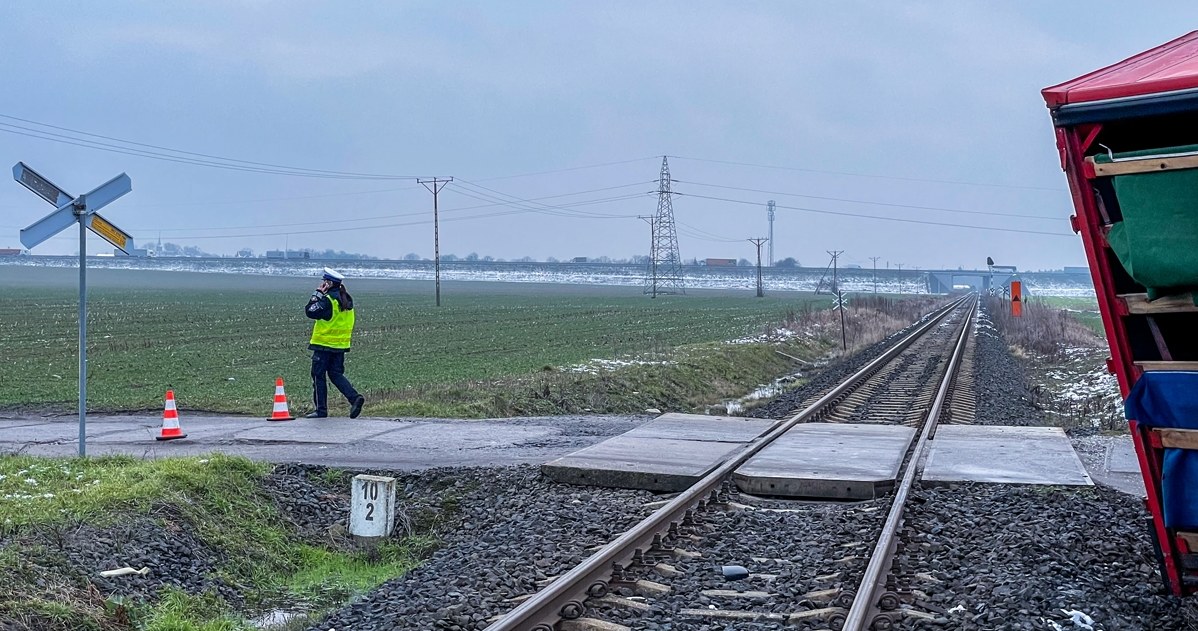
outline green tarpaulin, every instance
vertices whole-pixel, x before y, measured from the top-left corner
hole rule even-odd
[[[1107,239],[1116,256],[1134,280],[1146,287],[1150,298],[1198,289],[1198,169],[1180,169],[1165,171],[1113,176],[1113,185],[1122,213],[1122,221],[1114,223]],[[1198,152],[1198,145],[1113,154],[1116,160],[1169,154]],[[1109,155],[1099,155],[1094,159],[1100,163],[1110,163]]]

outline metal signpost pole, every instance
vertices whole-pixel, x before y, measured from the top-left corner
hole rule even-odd
[[[87,302],[86,271],[86,217],[84,205],[75,205],[75,213],[78,217],[79,229],[79,377],[79,457],[86,457],[86,412],[87,390],[86,385],[87,365],[86,342]]]

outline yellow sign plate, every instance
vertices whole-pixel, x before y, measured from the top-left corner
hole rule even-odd
[[[126,246],[131,237],[115,226],[97,214],[92,214],[89,224],[89,229],[123,251],[126,251]]]

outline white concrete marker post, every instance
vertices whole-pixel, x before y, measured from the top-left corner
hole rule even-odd
[[[394,528],[394,516],[396,487],[394,478],[361,474],[353,477],[349,532],[355,536],[365,538],[380,538],[389,536]]]

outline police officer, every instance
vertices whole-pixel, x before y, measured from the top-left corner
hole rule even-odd
[[[306,418],[324,418],[328,417],[326,376],[351,404],[349,418],[357,418],[360,414],[365,401],[364,397],[356,391],[344,374],[344,358],[350,347],[355,320],[353,299],[344,285],[344,275],[326,267],[320,284],[313,293],[305,309],[306,316],[314,321],[309,347],[312,352],[312,370],[314,411],[306,415]]]

